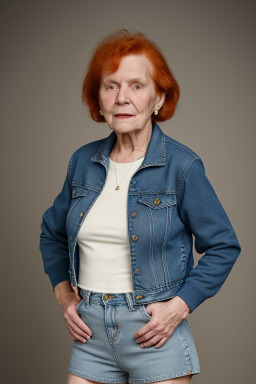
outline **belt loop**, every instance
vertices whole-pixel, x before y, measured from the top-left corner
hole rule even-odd
[[[88,308],[89,306],[89,302],[90,302],[89,298],[90,298],[91,291],[86,290],[85,293],[85,307]]]
[[[135,310],[132,300],[130,293],[125,293],[126,298],[128,305],[129,311],[133,311]]]

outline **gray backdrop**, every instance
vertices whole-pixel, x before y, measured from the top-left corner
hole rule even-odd
[[[70,156],[81,145],[108,135],[110,131],[106,125],[93,122],[81,102],[81,90],[82,82],[92,50],[102,37],[121,28],[142,32],[157,43],[162,50],[181,87],[181,97],[175,116],[160,126],[168,135],[190,147],[202,157],[209,178],[232,223],[242,247],[242,252],[225,284],[217,295],[201,304],[190,317],[190,324],[198,351],[202,373],[193,378],[193,384],[240,383],[244,379],[249,381],[254,378],[255,352],[255,293],[254,276],[256,264],[254,239],[255,231],[255,1],[159,0],[118,0],[98,1],[67,0],[15,1],[1,1],[1,133],[2,176],[1,267],[2,272],[1,341],[2,382],[15,383],[66,384],[68,363],[73,342],[64,324],[62,309],[56,301],[48,276],[44,274],[39,245],[40,226],[42,214],[52,203],[62,186]]]

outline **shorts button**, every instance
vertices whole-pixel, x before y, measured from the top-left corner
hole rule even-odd
[[[138,268],[136,269],[135,270],[135,274],[140,274],[140,270]]]
[[[187,373],[188,374],[192,374],[192,370],[188,370]]]
[[[138,300],[144,297],[141,295],[137,295],[136,298]]]

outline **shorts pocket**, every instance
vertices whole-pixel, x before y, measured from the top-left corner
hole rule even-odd
[[[147,320],[151,320],[152,318],[152,316],[151,316],[147,313],[146,308],[145,308],[147,304],[141,304],[139,307],[140,313],[143,318]]]
[[[82,298],[81,301],[77,304],[76,308],[76,312],[79,314],[80,314],[80,310],[81,306],[84,301]]]

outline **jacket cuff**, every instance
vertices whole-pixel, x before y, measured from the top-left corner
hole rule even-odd
[[[182,298],[190,308],[190,313],[192,313],[201,303],[207,299],[207,296],[204,295],[201,290],[196,287],[191,281],[187,281],[183,286],[176,294],[176,296],[178,296]]]
[[[70,281],[70,278],[68,270],[63,265],[59,265],[54,268],[55,269],[50,269],[47,273],[49,277],[50,281],[52,285],[53,291],[54,291],[56,285],[64,281]]]

